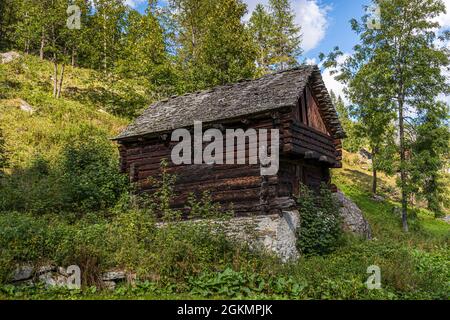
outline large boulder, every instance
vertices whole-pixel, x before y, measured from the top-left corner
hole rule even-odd
[[[0,53],[0,63],[3,64],[9,63],[15,60],[20,58],[21,56],[19,53],[12,51],[4,53]]]
[[[34,108],[29,104],[25,101],[21,99],[18,99],[19,106],[21,110],[30,114],[33,114],[34,112]]]
[[[341,209],[340,212],[343,219],[343,226],[344,230],[357,234],[367,239],[371,239],[371,230],[368,222],[364,217],[362,212],[356,204],[345,196],[340,190],[335,195],[336,199],[340,205]]]
[[[32,265],[28,264],[20,266],[18,266],[14,272],[12,279],[13,282],[17,282],[27,280],[32,278],[34,274],[34,268]]]

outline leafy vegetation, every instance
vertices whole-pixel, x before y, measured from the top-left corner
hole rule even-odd
[[[415,140],[409,145],[413,167],[400,167],[411,174],[411,193],[425,196],[408,209],[410,233],[403,233],[399,202],[406,197],[387,173],[395,172],[392,158],[383,154],[394,131],[372,131],[386,120],[377,116],[392,105],[380,104],[369,95],[361,96],[354,110],[335,97],[342,122],[350,138],[343,147],[355,152],[369,140],[378,158],[375,169],[382,169],[377,178],[377,199],[372,197],[371,165],[344,151],[344,169],[334,171],[333,182],[362,209],[371,226],[374,240],[365,241],[340,232],[337,212],[327,191],[299,199],[299,208],[302,212],[299,247],[303,254],[299,261],[283,264],[275,257],[251,248],[225,234],[223,224],[206,222],[186,223],[181,221],[182,212],[170,210],[169,204],[174,177],[163,175],[154,181],[159,190],[152,198],[129,196],[132,188],[118,170],[117,147],[110,141],[134,116],[150,103],[165,97],[283,69],[297,63],[301,38],[286,0],[271,0],[268,7],[258,6],[247,25],[242,22],[246,6],[239,0],[174,0],[164,9],[152,0],[146,14],[141,14],[125,6],[123,1],[94,0],[96,10],[86,6],[86,1],[75,1],[83,11],[83,30],[51,32],[52,28],[65,24],[65,1],[40,1],[6,0],[0,2],[0,50],[23,50],[21,57],[0,67],[0,299],[175,299],[198,298],[255,299],[449,299],[450,227],[426,208],[444,211],[450,183],[447,176],[439,171],[444,165],[449,133],[445,129],[445,105],[430,105],[436,94],[447,91],[420,87],[407,90],[425,94],[413,97],[418,108]],[[12,271],[21,263],[69,265],[74,264],[81,266],[83,288],[79,290],[8,284]],[[439,66],[449,63],[444,51],[432,51],[433,34],[423,40],[423,33],[413,33],[401,40],[409,61],[415,61],[417,69],[408,70],[412,86],[442,80]],[[386,61],[400,61],[400,68],[410,66],[397,59],[385,59],[385,52],[396,58],[387,32],[364,30],[362,41],[372,40],[378,45],[366,73],[360,73],[353,84],[365,94],[368,84],[385,84],[372,93],[378,93],[394,82]],[[134,285],[124,283],[111,292],[101,287],[98,275],[111,268],[122,268],[138,277]],[[218,209],[206,192],[198,199],[192,195],[188,202],[194,218],[218,217]],[[395,0],[384,5],[417,10],[417,4],[428,3],[427,16],[443,10],[437,1],[411,1]],[[367,267],[377,265],[381,268],[382,290],[367,290]],[[408,23],[421,23],[422,19],[408,19]],[[436,68],[425,69],[434,60]],[[154,221],[159,214],[164,224]],[[360,46],[361,50],[370,52],[371,48]],[[368,117],[366,123],[356,120]]]
[[[174,299],[197,298],[222,299],[447,299],[449,294],[449,225],[434,219],[430,212],[423,210],[416,212],[417,217],[411,220],[411,231],[407,234],[402,232],[400,216],[392,211],[400,205],[390,200],[379,202],[370,198],[370,178],[360,166],[345,162],[343,173],[333,178],[339,187],[357,203],[364,212],[371,225],[374,237],[373,241],[365,241],[347,234],[332,253],[318,255],[314,254],[304,255],[299,261],[283,264],[276,258],[249,248],[225,234],[221,225],[207,222],[190,224],[168,218],[164,228],[155,224],[155,213],[148,209],[137,209],[132,206],[133,202],[125,196],[107,216],[95,214],[87,215],[80,219],[57,218],[53,215],[41,216],[19,213],[5,213],[0,216],[2,258],[1,262],[3,279],[17,262],[33,261],[37,263],[52,262],[64,265],[76,263],[82,266],[85,287],[81,290],[47,289],[40,287],[21,287],[4,284],[0,286],[1,298],[32,299]],[[132,286],[124,284],[111,291],[93,287],[100,272],[118,266],[136,273],[139,280]],[[371,265],[377,265],[381,268],[382,290],[368,290],[365,284],[368,276],[366,268]],[[388,190],[385,186],[396,183],[381,177],[383,190]],[[151,200],[159,206],[159,202],[164,201],[164,192],[159,192],[161,198]],[[166,212],[171,218],[174,213]],[[360,179],[365,174],[367,179]]]
[[[342,224],[341,217],[339,213],[340,209],[330,190],[323,184],[317,194],[302,184],[300,190],[300,194],[297,200],[300,217],[297,245],[299,252],[304,255],[318,255],[330,253],[337,248],[341,244],[342,232]]]
[[[359,128],[357,136],[364,138],[372,153],[373,181],[373,194],[377,192],[377,169],[390,173],[399,172],[398,182],[401,192],[403,230],[408,233],[408,206],[414,206],[412,199],[424,196],[428,203],[428,208],[434,210],[437,216],[441,215],[442,206],[445,202],[439,195],[442,189],[440,181],[444,171],[448,166],[449,143],[448,106],[439,96],[449,94],[450,87],[446,76],[443,71],[450,67],[449,51],[446,42],[450,41],[450,32],[440,30],[440,24],[435,18],[446,11],[445,5],[441,0],[423,1],[394,0],[390,1],[372,0],[372,5],[380,9],[380,28],[373,28],[369,22],[371,18],[369,14],[351,21],[352,28],[359,37],[359,43],[353,47],[354,53],[339,64],[336,59],[343,54],[337,47],[329,56],[324,65],[338,68],[336,78],[347,85],[346,94],[352,104],[350,108]]]

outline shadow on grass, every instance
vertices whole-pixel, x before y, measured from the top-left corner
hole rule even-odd
[[[75,87],[67,87],[64,91],[64,95],[66,98],[74,100],[84,104],[92,104],[100,106],[105,109],[105,111],[109,112],[115,115],[130,118],[135,117],[141,108],[145,106],[148,102],[147,98],[145,96],[134,93],[131,95],[117,93],[106,89],[102,87],[96,87],[83,89]]]

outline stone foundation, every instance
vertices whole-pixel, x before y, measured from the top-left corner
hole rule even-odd
[[[286,211],[279,215],[258,216],[245,218],[235,218],[227,222],[227,228],[229,235],[248,242],[253,246],[260,246],[278,255],[284,262],[297,259],[299,255],[296,246],[296,236],[299,220],[299,215],[298,211]]]

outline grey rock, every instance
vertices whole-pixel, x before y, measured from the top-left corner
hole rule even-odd
[[[343,226],[344,230],[357,234],[367,239],[371,239],[371,230],[368,222],[364,217],[362,212],[356,204],[349,199],[339,190],[335,195],[336,200],[339,202],[341,208],[340,212],[343,219]]]
[[[25,101],[21,99],[19,100],[20,104],[20,109],[25,112],[32,114],[33,114],[35,110],[34,109],[34,108]]]
[[[367,150],[363,148],[363,149],[360,150],[359,153],[360,156],[365,159],[370,160],[372,159],[372,154]]]
[[[113,281],[103,281],[103,285],[105,289],[110,290],[114,290],[116,286],[116,283]]]
[[[105,281],[117,281],[126,279],[126,273],[123,271],[117,270],[119,271],[111,271],[107,272],[102,275],[102,280]]]
[[[56,271],[57,268],[55,266],[51,265],[46,265],[42,266],[37,269],[37,273],[38,275],[54,271]]]
[[[375,195],[377,194],[373,195],[372,194],[372,199],[378,202],[382,202],[385,201],[385,198],[379,195]]]
[[[23,266],[19,266],[15,271],[12,279],[14,282],[27,280],[33,277],[34,271],[34,267],[31,265],[21,265]]]
[[[38,279],[42,282],[48,287],[63,286],[67,286],[68,282],[66,277],[58,273],[53,272],[50,272],[39,275]]]
[[[4,53],[0,53],[0,63],[5,64],[9,63],[21,57],[21,56],[19,53],[12,51]]]

